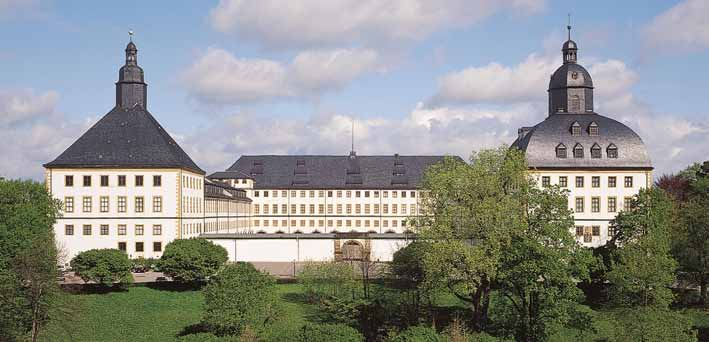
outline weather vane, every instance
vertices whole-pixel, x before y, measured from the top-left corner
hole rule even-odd
[[[571,28],[572,28],[571,25],[571,16],[569,12],[568,17],[567,27],[568,33],[568,40],[571,40],[570,36]]]

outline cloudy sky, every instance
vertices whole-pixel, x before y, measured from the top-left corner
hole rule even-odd
[[[647,144],[658,174],[676,171],[693,162],[709,158],[709,5],[709,0],[655,1],[449,0],[231,0],[188,2],[166,1],[62,1],[0,0],[0,138],[0,176],[42,179],[42,163],[52,160],[113,106],[118,69],[123,63],[128,29],[134,29],[140,64],[147,74],[149,110],[202,168],[209,172],[223,170],[243,154],[346,154],[350,148],[350,127],[353,119],[356,127],[356,149],[359,154],[450,154],[466,157],[474,150],[512,143],[520,126],[534,125],[545,117],[548,77],[561,63],[561,44],[565,41],[567,13],[572,13],[573,38],[580,45],[579,60],[591,72],[596,88],[596,112],[624,122],[637,131]]]

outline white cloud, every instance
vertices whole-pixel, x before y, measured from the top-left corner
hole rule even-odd
[[[661,50],[670,51],[682,51],[702,49],[709,47],[709,26],[707,23],[707,17],[709,14],[709,2],[705,0],[685,0],[676,5],[664,12],[654,18],[643,30],[645,42],[649,47]]]
[[[297,54],[291,63],[286,65],[276,61],[263,59],[239,59],[223,49],[211,48],[184,73],[188,92],[193,96],[203,102],[213,104],[234,104],[265,101],[277,99],[316,96],[324,91],[340,89],[348,83],[364,74],[378,69],[380,60],[377,52],[367,49],[347,49],[309,50]]]
[[[391,0],[387,1],[373,0],[330,0],[326,1],[312,0],[290,1],[268,0],[221,0],[211,13],[211,22],[216,30],[227,33],[235,33],[241,37],[271,48],[298,48],[318,46],[341,46],[345,44],[383,45],[421,39],[438,30],[470,25],[501,11],[510,11],[521,14],[535,13],[544,8],[545,0]]]
[[[90,122],[78,123],[68,121],[65,116],[57,112],[55,108],[58,97],[57,92],[49,91],[38,95],[33,90],[0,90],[0,134],[3,138],[4,143],[0,145],[0,176],[8,178],[30,178],[39,180],[43,179],[43,171],[42,164],[49,162],[56,157],[76,139],[88,126]]]

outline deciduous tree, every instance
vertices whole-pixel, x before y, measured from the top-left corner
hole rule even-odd
[[[209,277],[215,274],[219,268],[223,266],[228,259],[228,253],[224,248],[202,238],[193,238],[189,239],[181,239],[172,241],[166,246],[163,254],[158,263],[158,266],[163,273],[171,277],[176,281],[187,283],[202,283]]]

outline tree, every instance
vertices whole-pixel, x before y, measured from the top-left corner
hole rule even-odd
[[[692,329],[692,322],[690,318],[682,314],[665,309],[648,307],[640,307],[642,308],[622,309],[613,312],[613,318],[616,323],[614,333],[610,340],[612,342],[634,342],[638,341],[649,342],[664,342],[668,341],[679,342],[693,342],[697,341],[697,332]]]
[[[10,181],[0,179],[0,309],[0,340],[12,341],[23,338],[28,334],[31,341],[36,341],[41,329],[49,318],[49,312],[56,303],[56,299],[59,293],[58,286],[56,282],[58,253],[54,238],[53,226],[59,214],[61,203],[51,197],[43,184],[30,181]]]
[[[421,238],[430,242],[424,260],[428,283],[441,284],[462,300],[469,303],[472,312],[470,320],[476,330],[481,330],[486,324],[491,291],[493,283],[498,274],[503,251],[509,248],[513,231],[522,226],[523,218],[520,196],[522,192],[517,190],[520,186],[525,187],[527,183],[525,174],[527,169],[524,157],[520,152],[502,147],[495,150],[485,150],[471,156],[471,166],[455,158],[447,158],[441,163],[431,166],[425,174],[422,183],[423,195],[422,202],[424,214],[414,223],[419,227]]]
[[[216,273],[219,268],[228,260],[228,253],[224,248],[202,238],[192,238],[190,239],[181,239],[172,241],[166,246],[163,254],[158,263],[158,266],[163,273],[171,277],[176,281],[186,283],[202,283],[209,277]]]
[[[305,324],[300,330],[296,338],[296,341],[309,342],[328,342],[332,341],[345,342],[360,342],[364,341],[364,336],[352,327],[342,324]]]
[[[311,303],[316,303],[329,298],[352,298],[356,287],[355,273],[352,265],[344,262],[306,262],[297,276],[298,283],[302,284],[305,295]]]
[[[205,303],[205,310],[202,323],[217,335],[239,335],[247,326],[258,330],[270,323],[276,318],[276,304],[275,279],[271,276],[257,270],[249,263],[240,262],[224,266],[217,274],[212,277],[204,289]]]
[[[133,280],[131,273],[132,263],[125,253],[117,249],[92,249],[80,253],[72,259],[70,264],[75,273],[86,282],[92,281],[105,286],[112,286],[117,283],[122,284],[131,283]]]
[[[412,310],[413,318],[417,320],[421,318],[422,305],[427,303],[429,311],[431,310],[433,293],[435,289],[430,286],[434,284],[426,282],[426,272],[423,260],[425,256],[427,246],[426,242],[420,241],[414,241],[395,252],[390,266],[391,272],[395,279],[397,287],[405,290],[406,294],[410,294],[411,298]]]

